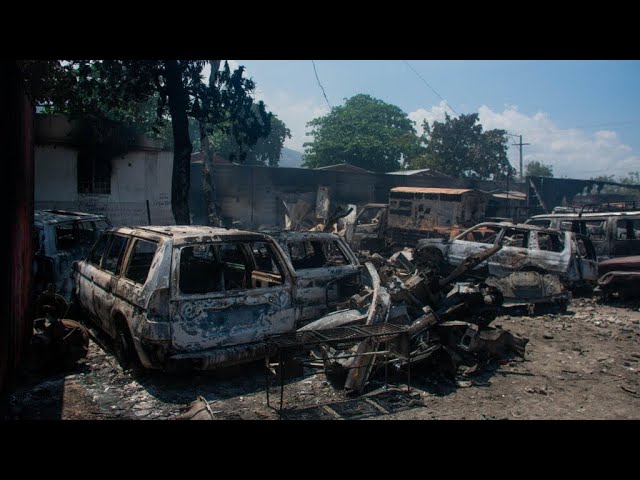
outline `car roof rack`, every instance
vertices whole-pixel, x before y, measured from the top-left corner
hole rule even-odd
[[[577,213],[581,214],[586,213],[602,213],[613,212],[636,211],[640,210],[640,201],[622,201],[620,202],[613,202],[594,204],[588,204],[580,206],[575,205],[563,207],[555,207],[552,213]]]

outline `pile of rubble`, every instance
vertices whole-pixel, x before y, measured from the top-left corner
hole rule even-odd
[[[503,295],[499,289],[484,282],[458,282],[468,272],[502,248],[498,245],[470,256],[444,278],[427,265],[413,262],[412,250],[403,250],[386,259],[374,253],[364,265],[372,282],[365,281],[362,290],[341,305],[341,309],[303,327],[298,332],[319,331],[355,325],[371,325],[387,323],[403,326],[405,335],[400,339],[369,338],[346,350],[324,346],[311,352],[323,361],[326,373],[335,375],[346,374],[345,389],[357,393],[362,393],[374,366],[391,365],[398,371],[420,365],[454,376],[461,365],[474,369],[487,360],[516,356],[523,358],[528,339],[518,337],[504,330],[490,326],[503,303]],[[382,352],[383,344],[390,349]]]

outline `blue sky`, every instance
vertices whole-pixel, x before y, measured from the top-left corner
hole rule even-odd
[[[503,128],[514,134],[523,134],[523,141],[532,144],[524,147],[524,162],[539,160],[553,165],[556,176],[587,178],[597,175],[622,175],[640,168],[640,61],[409,61],[410,65],[445,99],[446,103],[401,60],[380,61],[315,60],[317,71],[331,106],[342,104],[345,98],[358,93],[366,93],[398,106],[420,124],[424,118],[432,121],[442,119],[449,106],[458,113],[478,112],[484,128]],[[311,60],[232,60],[232,66],[244,65],[257,85],[256,97],[265,101],[271,110],[283,120],[292,131],[293,138],[284,145],[302,152],[307,122],[318,115],[326,114],[329,109],[316,80]],[[510,147],[509,155],[514,167],[518,164],[518,148]]]

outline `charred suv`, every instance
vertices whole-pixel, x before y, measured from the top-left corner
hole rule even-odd
[[[111,227],[109,220],[104,216],[85,213],[57,210],[35,210],[34,215],[34,240],[35,244],[34,271],[34,293],[38,294],[47,288],[48,284],[52,283],[59,294],[68,299],[71,294],[72,288],[70,275],[72,263],[85,257],[97,239],[101,231]]]
[[[123,366],[138,362],[147,368],[171,370],[180,369],[209,369],[250,361],[267,354],[266,338],[270,335],[294,331],[302,321],[313,319],[332,308],[345,295],[351,294],[351,283],[358,282],[361,268],[352,252],[339,237],[329,234],[287,234],[279,239],[287,252],[270,236],[265,234],[218,228],[188,226],[154,227],[118,227],[103,233],[86,259],[75,264],[75,300],[113,341],[115,355]]]
[[[452,239],[423,239],[418,244],[416,255],[422,261],[444,268],[457,266],[471,254],[499,245],[500,249],[486,261],[476,267],[475,272],[496,277],[504,277],[516,272],[531,271],[557,275],[563,283],[569,287],[595,283],[598,276],[595,250],[588,238],[573,232],[548,229],[525,224],[497,223],[486,222],[477,225],[463,232]]]
[[[114,341],[114,351],[120,363],[126,366],[138,359],[144,368],[171,369],[184,367],[204,369],[243,362],[260,355],[266,335],[288,332],[295,328],[294,280],[290,261],[271,237],[263,234],[206,227],[149,227],[118,227],[103,233],[86,260],[75,264],[76,301]]]

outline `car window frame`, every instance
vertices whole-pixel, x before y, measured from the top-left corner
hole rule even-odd
[[[121,269],[120,277],[140,286],[144,286],[149,279],[150,272],[157,255],[160,250],[161,244],[159,240],[140,237],[129,235],[129,244],[125,252]],[[150,243],[154,243],[156,247],[154,254],[151,260],[151,263],[144,282],[140,283],[129,277],[125,273],[129,269],[129,264],[132,258],[135,245],[140,241],[144,241]]]

